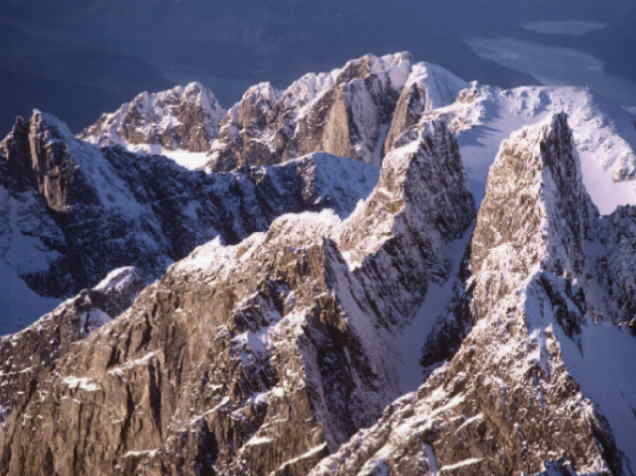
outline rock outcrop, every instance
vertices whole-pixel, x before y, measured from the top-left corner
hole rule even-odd
[[[425,63],[413,63],[408,53],[400,53],[381,57],[369,55],[349,62],[341,68],[328,73],[308,74],[293,83],[284,91],[275,90],[269,83],[263,83],[249,89],[238,104],[232,107],[222,122],[219,136],[212,146],[208,168],[212,170],[231,170],[246,164],[270,164],[320,150],[340,156],[350,157],[369,163],[380,163],[384,151],[388,151],[399,134],[405,131],[423,111],[449,104],[467,84],[441,67]]]
[[[274,218],[285,213],[331,208],[343,216],[349,213],[359,199],[368,195],[376,180],[378,168],[350,160],[341,160],[325,154],[313,154],[278,166],[262,168],[254,167],[231,173],[210,175],[185,169],[166,158],[158,156],[137,156],[119,147],[99,148],[73,138],[64,124],[48,114],[36,112],[29,121],[18,120],[13,131],[0,145],[0,189],[3,199],[0,205],[7,213],[0,218],[0,237],[4,260],[37,294],[63,298],[95,285],[112,270],[124,266],[137,266],[149,277],[158,278],[170,263],[185,256],[197,246],[219,236],[224,243],[235,243],[253,232],[266,230]]]
[[[121,145],[136,150],[146,150],[153,153],[155,148],[168,151],[181,150],[191,152],[206,152],[218,134],[219,123],[226,113],[211,91],[201,84],[194,82],[184,86],[177,86],[170,90],[154,93],[144,92],[135,97],[131,102],[123,104],[116,112],[101,115],[97,122],[80,133],[79,138],[100,146]]]
[[[392,333],[413,319],[418,304],[426,297],[427,281],[447,274],[438,248],[446,241],[461,235],[472,220],[472,196],[462,188],[462,165],[453,139],[441,124],[433,124],[386,158],[377,188],[349,219],[342,222],[331,212],[282,216],[264,233],[256,234],[231,247],[211,242],[170,268],[166,276],[143,291],[133,306],[122,316],[77,344],[67,356],[57,361],[56,371],[41,380],[23,410],[10,414],[4,430],[2,465],[6,472],[101,472],[113,474],[151,473],[304,474],[329,452],[334,451],[360,428],[370,425],[399,393],[393,365],[382,353]],[[28,428],[25,414],[57,419],[58,424]],[[355,243],[379,227],[385,230],[378,242],[361,247]],[[34,452],[28,432],[35,431],[47,442]],[[76,426],[101,428],[98,439],[93,432],[76,432]],[[393,293],[393,300],[380,299]]]

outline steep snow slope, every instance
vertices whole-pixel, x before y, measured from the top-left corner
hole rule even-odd
[[[569,121],[574,132],[575,143],[580,159],[584,183],[594,202],[603,214],[609,214],[619,205],[636,203],[636,128],[633,117],[621,108],[607,103],[585,89],[569,87],[526,87],[504,90],[472,83],[470,87],[461,93],[456,103],[424,115],[423,121],[436,117],[444,117],[458,135],[468,177],[476,199],[480,200],[483,194],[487,172],[503,139],[522,127],[537,123],[554,113],[563,112],[569,114]]]

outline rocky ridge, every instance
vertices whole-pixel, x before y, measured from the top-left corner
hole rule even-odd
[[[200,83],[192,82],[185,86],[177,86],[170,90],[154,93],[143,92],[134,98],[131,102],[123,104],[117,111],[102,115],[95,124],[91,125],[79,134],[79,138],[100,146],[121,145],[137,151],[155,152],[181,150],[191,152],[206,152],[218,134],[219,122],[226,113],[212,92]]]
[[[630,115],[620,108],[595,95],[588,89],[572,87],[522,87],[506,90],[473,82],[460,93],[453,104],[430,111],[422,115],[420,120],[424,122],[434,119],[443,119],[458,137],[469,179],[480,184],[474,192],[482,197],[488,169],[502,142],[517,130],[539,123],[556,113],[565,112],[568,116],[579,158],[583,182],[594,203],[603,214],[610,214],[620,205],[635,204],[633,181],[636,165],[636,128]]]
[[[636,202],[635,190],[631,186],[636,168],[636,128],[629,112],[604,100],[585,88],[565,87],[520,87],[507,90],[473,82],[469,84],[441,67],[425,62],[414,62],[407,52],[379,57],[369,55],[349,61],[342,67],[329,72],[307,74],[282,91],[265,82],[248,89],[241,100],[224,113],[217,107],[208,145],[198,153],[183,140],[176,151],[154,146],[148,137],[135,145],[123,144],[132,151],[152,151],[165,154],[187,168],[205,168],[209,171],[237,170],[244,165],[271,164],[319,151],[378,164],[400,135],[416,123],[440,117],[458,137],[471,189],[477,200],[481,200],[488,169],[502,141],[516,130],[540,122],[553,113],[566,112],[569,116],[582,166],[584,182],[595,203],[603,214],[610,214],[617,206]],[[121,143],[112,131],[99,122],[82,135],[94,143]],[[144,128],[163,130],[172,113],[161,111],[141,115]],[[173,90],[155,94],[173,97],[173,108],[189,109],[188,101],[176,98]],[[135,129],[137,120],[118,112],[120,128]],[[187,129],[198,130],[198,121],[184,119],[182,123]]]
[[[129,311],[80,343],[68,355],[57,360],[56,370],[21,412],[14,412],[5,425],[3,466],[10,472],[30,471],[31,463],[52,472],[91,471],[126,473],[150,467],[157,471],[177,471],[185,464],[191,472],[212,463],[217,471],[235,474],[302,473],[349,438],[357,429],[371,424],[389,402],[399,394],[392,363],[381,355],[391,331],[408,323],[426,292],[426,281],[446,278],[445,264],[437,251],[444,241],[461,235],[472,219],[472,196],[461,189],[462,171],[459,154],[442,122],[386,158],[378,185],[368,199],[343,223],[329,211],[318,215],[285,215],[274,221],[267,233],[255,234],[231,248],[212,241],[172,267],[159,282],[145,289]],[[69,421],[36,430],[51,444],[34,454],[23,418],[12,420],[19,413]],[[346,255],[356,244],[367,226],[375,228],[378,219],[389,235],[354,260],[364,262],[351,269]],[[82,420],[106,429],[98,441],[77,434],[74,429]],[[100,449],[77,459],[77,446],[98,445]],[[434,193],[422,183],[445,183]],[[22,452],[28,450],[30,463],[24,466]],[[282,444],[291,436],[294,444]]]
[[[252,88],[223,121],[207,172],[188,171],[161,157],[138,156],[116,147],[89,149],[109,165],[125,157],[126,170],[144,170],[117,176],[135,190],[152,167],[177,175],[183,191],[198,189],[196,229],[210,234],[182,245],[182,257],[197,244],[209,241],[163,271],[141,266],[137,273],[163,275],[129,304],[141,285],[115,296],[100,285],[66,302],[30,329],[0,340],[0,352],[17,356],[0,370],[3,426],[0,430],[0,474],[347,474],[440,474],[633,475],[636,387],[630,382],[634,357],[633,314],[635,215],[632,196],[627,193],[634,143],[622,115],[584,91],[564,88],[519,88],[508,91],[472,84],[452,98],[458,82],[406,81],[423,71],[439,71],[398,54],[380,58],[365,56],[328,75],[308,75],[281,94],[265,83]],[[39,218],[39,229],[60,225],[57,216],[76,209],[77,190],[91,190],[101,200],[89,163],[67,158],[90,147],[36,118],[3,142],[3,187],[16,203],[41,203],[56,212]],[[306,146],[312,151],[333,147],[358,161],[317,154],[287,161]],[[40,340],[50,341],[51,358],[30,355]],[[610,183],[619,193],[615,201],[602,201]],[[262,155],[257,142],[276,153]],[[184,213],[180,202],[169,213]],[[434,91],[448,92],[438,103]]]
[[[0,339],[0,353],[2,364],[0,368],[0,376],[2,383],[0,390],[0,420],[4,421],[9,411],[20,407],[32,397],[31,392],[36,389],[41,378],[54,369],[57,358],[69,352],[73,343],[86,337],[92,332],[118,316],[131,305],[138,294],[147,284],[147,279],[135,267],[125,267],[114,270],[93,288],[83,290],[76,296],[67,300],[51,312],[39,319],[37,323],[20,332]]]
[[[325,73],[305,75],[283,91],[276,90],[268,83],[262,83],[249,89],[221,123],[219,136],[211,146],[209,170],[229,170],[245,164],[271,164],[316,150],[323,150],[334,155],[350,157],[369,163],[378,164],[395,139],[410,126],[423,111],[450,104],[466,83],[441,67],[423,62],[415,64],[407,52],[379,57],[369,55],[350,61],[341,68]]]
[[[468,277],[462,279],[468,312],[450,314],[460,317],[467,334],[456,353],[435,370],[418,390],[391,404],[373,427],[362,431],[333,455],[321,462],[311,474],[456,474],[632,474],[630,456],[634,454],[633,421],[622,421],[611,404],[589,401],[598,390],[591,388],[607,367],[622,364],[608,355],[586,382],[577,381],[579,360],[599,342],[585,342],[581,334],[595,334],[604,323],[611,326],[611,294],[594,269],[614,250],[610,245],[595,256],[585,251],[604,243],[598,232],[598,215],[581,183],[571,133],[564,115],[556,115],[545,123],[516,133],[503,145],[489,175],[485,198],[480,209],[467,260]],[[629,338],[628,331],[617,329],[617,333]],[[448,326],[440,326],[439,333],[448,332]],[[429,342],[441,337],[433,333]],[[636,395],[629,393],[631,404]]]
[[[94,124],[81,133],[78,137],[98,145],[122,145],[134,152],[147,151],[175,156],[174,151],[205,152],[209,155],[207,168],[214,171],[228,171],[248,165],[269,165],[317,151],[379,164],[398,136],[417,120],[422,112],[450,104],[467,83],[437,65],[423,62],[415,63],[407,52],[379,57],[369,55],[350,61],[342,67],[325,73],[309,73],[281,91],[266,83],[257,84],[246,91],[241,100],[225,113],[209,90],[197,83],[154,94],[143,93],[113,113],[104,115]]]
[[[265,230],[274,218],[285,213],[330,208],[343,215],[353,208],[357,200],[369,193],[377,178],[377,168],[350,160],[339,160],[326,154],[309,155],[279,166],[246,168],[240,172],[210,175],[185,169],[166,158],[158,156],[137,156],[117,146],[100,148],[74,138],[64,124],[48,114],[37,112],[27,121],[19,119],[14,129],[0,145],[0,188],[6,213],[0,232],[4,262],[39,295],[64,298],[95,285],[113,269],[124,266],[137,266],[149,277],[158,278],[170,263],[185,256],[196,246],[219,236],[224,243],[235,243],[252,232]]]

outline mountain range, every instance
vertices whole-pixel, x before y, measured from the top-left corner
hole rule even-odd
[[[0,475],[130,474],[263,475],[633,475],[636,467],[636,385],[632,379],[636,348],[636,117],[585,88],[529,86],[507,89],[464,80],[440,66],[397,54],[358,57],[329,72],[305,74],[282,91],[269,83],[255,84],[228,110],[200,83],[140,94],[75,135],[55,116],[35,109],[30,118],[19,118],[0,144],[0,268],[3,283],[0,358]]]

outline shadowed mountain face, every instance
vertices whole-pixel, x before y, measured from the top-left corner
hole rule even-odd
[[[205,0],[186,0],[90,1],[66,0],[52,4],[43,0],[11,1],[0,12],[0,40],[3,46],[0,52],[0,130],[7,132],[17,114],[29,116],[35,105],[65,118],[76,131],[94,121],[101,112],[112,109],[141,90],[161,90],[177,83],[198,80],[212,88],[224,106],[230,106],[250,84],[267,79],[281,88],[306,71],[328,70],[353,57],[370,52],[378,54],[409,49],[416,56],[445,66],[463,77],[506,87],[537,82],[532,78],[480,58],[463,42],[467,37],[501,34],[517,29],[523,22],[550,19],[591,19],[611,24],[612,28],[580,42],[582,46],[610,62],[607,68],[627,76],[635,72],[623,63],[621,44],[633,34],[624,19],[630,2],[615,0],[609,5],[591,1],[577,2],[493,2],[457,0],[434,4],[403,0],[389,7],[381,1],[309,2],[300,0],[266,1],[241,0],[227,4]]]

